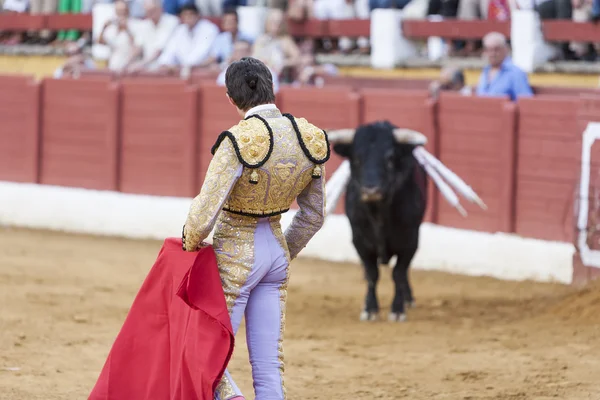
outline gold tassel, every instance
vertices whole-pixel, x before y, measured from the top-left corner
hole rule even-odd
[[[249,181],[252,184],[257,184],[259,179],[259,176],[256,170],[255,170],[251,173]]]
[[[317,179],[321,178],[321,170],[320,166],[315,166],[314,170],[313,168],[312,177],[313,179]]]

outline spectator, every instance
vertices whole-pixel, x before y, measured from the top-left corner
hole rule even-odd
[[[298,66],[300,59],[300,52],[292,37],[287,32],[287,28],[285,19],[285,15],[281,10],[273,9],[269,11],[266,21],[265,33],[258,38],[254,44],[253,51],[253,57],[261,60],[273,71],[280,77],[284,70],[294,69]]]
[[[219,33],[218,27],[211,22],[202,18],[201,17],[197,8],[194,4],[186,4],[181,8],[180,17],[182,24],[177,27],[174,32],[158,60],[158,63],[163,71],[170,73],[182,72],[186,73],[196,67],[201,66],[204,61],[209,57],[214,42]]]
[[[81,13],[82,9],[82,0],[59,0],[58,7],[58,12],[62,14],[75,13],[73,14]],[[78,39],[80,35],[79,31],[71,29],[72,30],[64,31],[62,30],[58,32],[57,39],[59,41],[74,41]]]
[[[115,1],[115,8],[116,18],[106,22],[98,38],[98,43],[108,45],[112,51],[108,63],[108,68],[113,71],[121,73],[124,70],[131,59],[135,44],[131,21],[129,17],[129,12],[127,4],[121,0]]]
[[[142,19],[146,17],[144,4],[146,0],[124,0],[127,1],[130,14],[131,17],[138,19]]]
[[[301,57],[298,72],[297,83],[301,85],[309,85],[324,86],[324,76],[338,75],[338,70],[336,66],[328,63],[321,65],[317,64],[314,52],[314,42],[309,39],[303,42],[300,48],[301,50]]]
[[[461,69],[453,67],[444,67],[441,72],[439,79],[432,82],[430,86],[430,94],[435,98],[438,96],[440,91],[451,91],[459,93],[466,96],[472,95],[472,88],[466,85],[465,84],[465,79],[463,71]]]
[[[234,43],[233,50],[230,57],[227,61],[227,65],[222,71],[217,78],[217,84],[221,86],[225,86],[226,71],[228,66],[235,61],[239,61],[241,59],[245,57],[250,57],[252,50],[252,46],[251,42],[240,39]],[[273,82],[274,92],[277,93],[279,88],[279,81],[277,75],[271,70]]]
[[[314,18],[313,10],[313,6],[314,0],[291,0],[287,12],[287,16],[291,19],[298,22],[302,22],[308,19]]]
[[[73,42],[66,45],[65,52],[68,57],[67,61],[59,68],[55,71],[54,76],[55,79],[59,79],[65,77],[77,78],[80,74],[82,70],[96,69],[95,64],[89,55],[85,54],[83,50],[85,41],[81,39],[77,42]]]
[[[484,51],[487,57],[489,64],[483,70],[477,88],[477,95],[482,96],[508,96],[513,101],[520,97],[533,96],[532,90],[529,84],[527,74],[518,67],[512,63],[508,54],[509,51],[505,35],[498,32],[490,32],[483,39]]]
[[[144,5],[145,13],[147,18],[143,22],[137,35],[136,33],[136,48],[130,59],[128,71],[134,73],[143,70],[148,70],[153,71],[159,69],[158,60],[173,33],[179,24],[179,19],[175,16],[163,13],[163,11],[160,0],[145,0]],[[135,61],[141,58],[141,60]]]
[[[57,12],[58,6],[58,0],[29,0],[30,12],[32,15],[45,14],[52,14]],[[52,40],[52,33],[48,30],[43,30],[39,32],[39,36],[34,32],[30,32],[30,42],[32,43],[49,44]]]
[[[211,57],[209,58],[208,63],[222,63],[227,62],[231,55],[233,50],[233,44],[238,40],[246,41],[251,43],[253,38],[241,32],[239,32],[238,27],[239,20],[237,12],[235,8],[229,8],[224,11],[221,23],[222,32],[217,37],[214,43]]]

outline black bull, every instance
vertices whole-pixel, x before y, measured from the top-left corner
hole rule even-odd
[[[386,121],[364,125],[355,130],[330,131],[330,140],[336,153],[349,159],[351,167],[351,175],[346,191],[345,210],[351,225],[353,236],[353,243],[362,261],[368,286],[364,308],[361,314],[361,320],[376,320],[379,313],[379,306],[376,289],[379,278],[379,264],[387,264],[394,255],[398,258],[392,273],[395,286],[395,293],[388,318],[393,321],[405,321],[405,304],[411,306],[414,302],[408,271],[419,244],[419,229],[424,217],[427,204],[427,174],[415,158],[412,151],[416,146],[425,144],[425,137],[416,132],[398,128]]]

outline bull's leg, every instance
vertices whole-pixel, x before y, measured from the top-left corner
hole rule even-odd
[[[377,296],[377,285],[379,278],[379,269],[376,259],[375,262],[365,264],[365,275],[367,282],[367,292],[365,302],[365,306],[361,314],[360,320],[366,321],[364,320],[372,321],[378,319],[379,307]]]
[[[406,320],[405,307],[405,302],[411,305],[414,303],[414,299],[412,295],[412,290],[409,282],[408,271],[412,260],[416,252],[416,248],[405,251],[398,256],[397,262],[392,272],[392,276],[395,284],[395,293],[391,308],[391,312],[389,316],[389,321],[397,321],[401,322]]]
[[[365,305],[359,318],[364,321],[370,321],[378,319],[379,307],[376,290],[379,277],[379,271],[377,254],[364,249],[363,250],[360,245],[356,247],[364,266],[365,278],[367,282],[367,292],[365,300]]]

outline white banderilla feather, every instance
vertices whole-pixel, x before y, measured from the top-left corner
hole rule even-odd
[[[414,151],[413,153],[418,162],[424,167],[427,173],[432,179],[438,188],[440,192],[448,202],[451,205],[456,208],[463,217],[467,217],[467,213],[460,203],[459,199],[452,189],[442,178],[438,173],[423,155],[419,152]]]
[[[422,165],[423,161],[430,165],[452,186],[464,197],[471,202],[475,203],[485,210],[488,209],[486,205],[470,186],[465,183],[462,179],[426,150],[422,147],[416,147],[413,152]]]

